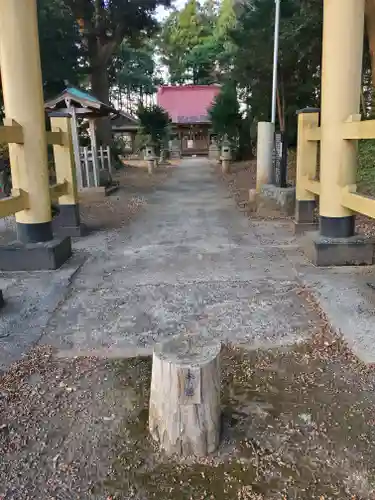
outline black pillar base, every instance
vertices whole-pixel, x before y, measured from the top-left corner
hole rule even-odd
[[[87,228],[80,221],[80,217],[79,204],[73,205],[59,205],[58,211],[58,215],[53,219],[53,227],[54,233],[61,237],[78,237],[83,236],[87,234]]]
[[[350,216],[342,217],[334,217],[320,216],[320,234],[325,237],[332,238],[349,238],[355,235],[355,215]]]
[[[0,246],[0,271],[23,271],[46,270],[53,270],[62,266],[72,255],[71,242],[70,238],[54,239],[46,242],[32,243],[24,244],[18,241],[9,244],[5,246]]]
[[[308,231],[317,231],[319,226],[315,219],[316,200],[296,200],[296,204],[294,226],[294,234],[297,235],[302,234]]]
[[[2,308],[5,304],[5,303],[2,291],[0,289],[0,308]]]
[[[374,256],[374,243],[373,239],[362,235],[357,235],[346,238],[327,238],[318,233],[312,233],[306,242],[305,249],[313,264],[320,267],[331,266],[349,266],[372,265]]]
[[[44,242],[47,242],[53,239],[52,223],[49,220],[48,222],[38,223],[16,223],[17,231],[17,240],[24,244]]]

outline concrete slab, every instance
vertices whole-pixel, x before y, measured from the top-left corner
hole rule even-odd
[[[38,342],[52,314],[59,304],[63,302],[69,290],[70,283],[76,273],[86,260],[84,255],[75,255],[68,263],[55,272],[48,271],[27,273],[23,272],[0,273],[0,288],[3,292],[5,303],[0,312],[0,373],[8,367],[10,363],[17,360],[25,354],[29,348]]]
[[[302,277],[304,283],[309,287],[321,306],[333,328],[342,334],[357,356],[366,363],[375,363],[375,291],[368,288],[367,283],[374,274],[373,268],[364,270],[353,267],[340,270],[328,269],[323,272],[319,272],[308,270]]]
[[[295,283],[289,281],[263,280],[254,282],[237,281],[213,282],[208,281],[197,283],[147,285],[114,289],[109,283],[98,289],[83,289],[71,296],[59,310],[49,324],[48,333],[42,341],[64,350],[70,348],[77,352],[87,349],[109,348],[124,349],[130,346],[149,346],[179,332],[202,330],[209,336],[236,343],[245,343],[251,347],[283,345],[290,344],[305,338],[315,318],[307,309],[302,299],[297,296]]]

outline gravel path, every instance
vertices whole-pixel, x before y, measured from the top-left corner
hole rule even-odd
[[[283,248],[294,249],[294,237],[282,228],[280,240],[273,227],[252,224],[237,210],[234,202],[208,162],[202,159],[184,160],[170,178],[153,193],[141,215],[128,227],[115,231],[103,246],[94,240],[90,246],[92,256],[74,281],[68,298],[51,319],[42,341],[74,356],[87,350],[107,356],[115,351],[129,348],[151,346],[169,335],[203,326],[208,335],[252,346],[287,345],[304,338],[314,318],[298,295],[299,284],[295,272]]]

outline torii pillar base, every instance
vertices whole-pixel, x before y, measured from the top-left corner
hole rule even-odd
[[[0,271],[24,271],[47,270],[54,270],[60,268],[72,255],[71,238],[64,238],[62,239],[54,239],[45,242],[31,243],[23,243],[15,241],[5,246],[0,246]]]
[[[374,256],[374,243],[372,239],[363,235],[356,235],[344,238],[333,238],[322,236],[318,232],[314,233],[310,233],[306,240],[306,244],[305,249],[308,256],[311,260],[313,264],[319,267],[342,266],[355,266],[372,265]]]

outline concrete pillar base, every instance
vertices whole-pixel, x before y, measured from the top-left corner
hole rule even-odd
[[[23,271],[46,270],[54,270],[60,267],[71,257],[72,253],[71,242],[70,238],[65,238],[61,239],[54,239],[47,242],[23,244],[17,241],[11,243],[5,246],[0,246],[0,271]]]
[[[306,253],[313,263],[318,267],[337,266],[349,266],[372,265],[374,256],[374,239],[361,235],[357,235],[346,238],[329,238],[322,236],[318,233],[311,233],[305,242],[304,246]]]
[[[295,236],[303,234],[306,232],[317,231],[319,228],[319,223],[317,222],[308,223],[306,222],[300,222],[294,221],[294,232]]]
[[[295,187],[280,188],[271,184],[267,184],[262,186],[257,196],[257,213],[261,216],[278,216],[282,215],[287,216],[292,216],[295,212]]]
[[[296,200],[295,211],[295,219],[297,223],[313,223],[315,219],[316,200]]]
[[[294,234],[297,235],[302,234],[309,231],[318,231],[319,225],[315,218],[316,200],[296,200],[295,209]]]
[[[59,213],[53,220],[53,229],[55,234],[62,238],[70,236],[71,237],[76,237],[85,236],[87,233],[87,229],[85,225],[81,224],[80,219],[79,204],[73,205],[59,205]]]

